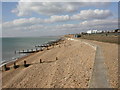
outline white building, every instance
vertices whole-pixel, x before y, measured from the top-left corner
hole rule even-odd
[[[86,32],[89,34],[96,33],[101,33],[103,31],[94,30],[90,30]]]

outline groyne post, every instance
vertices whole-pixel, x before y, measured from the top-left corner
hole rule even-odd
[[[58,60],[58,57],[56,57],[56,60]]]
[[[26,61],[24,61],[24,65],[26,68],[27,63],[26,65]]]
[[[47,45],[47,50],[49,50],[48,46]]]
[[[5,63],[4,68],[5,72],[6,71],[10,69],[10,68],[7,67]]]
[[[40,59],[40,63],[42,63],[42,59]]]
[[[14,67],[16,70],[16,62],[14,62]]]
[[[14,64],[14,69],[18,68],[20,66],[16,65],[16,63],[15,61]]]

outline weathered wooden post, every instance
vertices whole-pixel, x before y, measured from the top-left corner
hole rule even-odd
[[[5,63],[4,68],[5,71],[9,70],[9,69],[6,65]]]
[[[43,51],[42,47],[41,50],[42,51]]]
[[[24,63],[25,68],[27,65],[25,60]]]
[[[49,50],[48,46],[47,45],[47,50]]]
[[[15,61],[14,63],[14,69],[16,69],[17,68],[16,63]]]
[[[56,57],[56,60],[58,60],[58,57]]]
[[[40,63],[42,63],[42,59],[40,59]]]
[[[5,63],[4,67],[5,71],[7,71],[7,67]]]

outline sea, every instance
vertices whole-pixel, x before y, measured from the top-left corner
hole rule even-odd
[[[36,46],[37,45],[41,45],[46,43],[50,41],[59,39],[60,37],[51,36],[47,37],[49,36],[45,37],[46,36],[42,37],[19,37],[5,38],[0,39],[0,57],[1,55],[0,59],[1,63],[0,61],[0,66],[5,63],[17,60],[17,59],[27,55],[29,54],[23,54],[15,53],[15,51],[23,50],[32,49],[36,49],[35,45]]]

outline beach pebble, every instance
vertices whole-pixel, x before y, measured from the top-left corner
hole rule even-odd
[[[89,81],[89,78],[85,79],[88,81]]]

